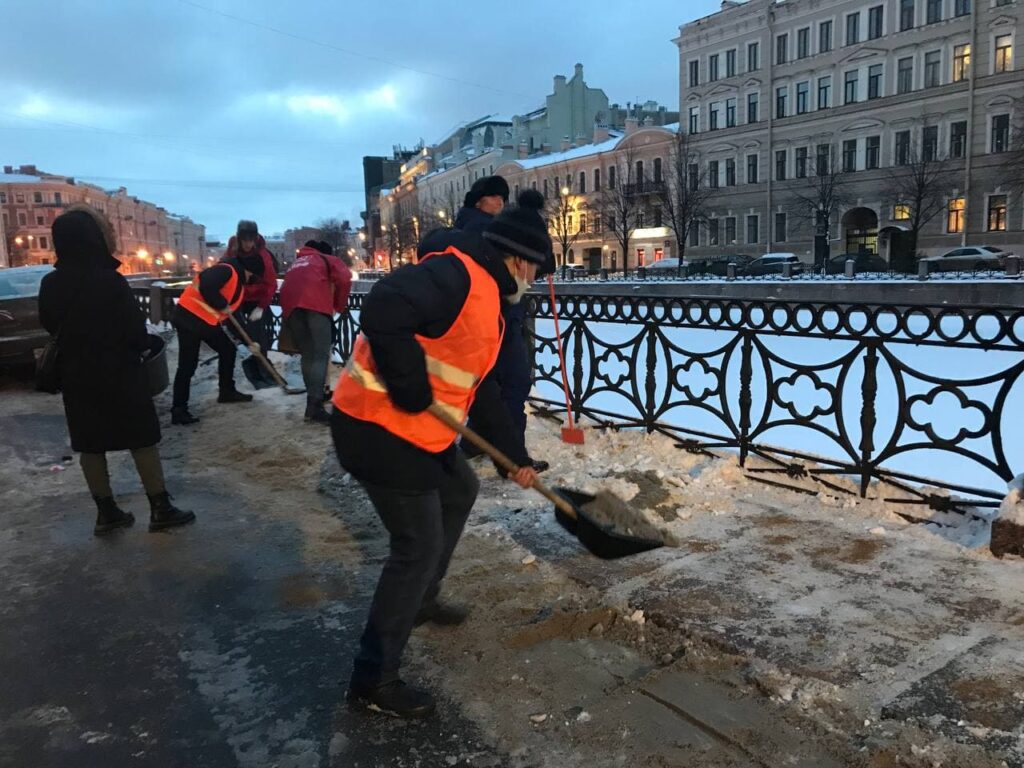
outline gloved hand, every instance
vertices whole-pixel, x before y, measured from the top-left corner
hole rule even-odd
[[[256,307],[249,313],[248,319],[253,322],[256,322],[260,320],[263,314],[263,309],[260,307]]]
[[[258,343],[254,343],[247,345],[249,350],[253,354],[257,354],[261,352],[261,349]]]

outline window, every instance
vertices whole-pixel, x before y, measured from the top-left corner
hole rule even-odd
[[[844,82],[844,104],[848,104],[855,103],[858,99],[858,82],[859,74],[858,70],[853,70],[845,73]]]
[[[697,191],[699,185],[700,177],[699,166],[692,163],[688,165],[687,176],[689,183],[689,187],[691,191]]]
[[[965,80],[969,76],[970,56],[970,44],[956,45],[954,49],[952,82],[959,82]]]
[[[788,86],[784,86],[776,89],[776,111],[775,118],[783,118],[787,116],[788,98]]]
[[[900,94],[910,93],[913,89],[913,57],[900,58],[898,62],[897,81],[897,93]]]
[[[714,102],[710,104],[709,111],[709,130],[711,131],[718,130],[719,126],[719,103]]]
[[[1012,53],[1012,36],[1008,34],[995,37],[995,55],[994,72],[999,73],[1013,70]]]
[[[756,92],[747,95],[747,124],[756,123],[758,120],[758,116],[759,94]]]
[[[736,73],[736,49],[731,49],[726,52],[726,77],[733,77]]]
[[[775,172],[776,180],[781,181],[786,180],[788,154],[787,150],[777,150],[775,154]]]
[[[831,144],[819,144],[816,148],[816,172],[818,176],[826,176],[830,171],[830,166]]]
[[[963,197],[955,198],[949,200],[947,212],[947,233],[961,233],[964,229],[964,222],[965,200]]]
[[[44,250],[49,250],[48,237],[44,236],[40,236],[38,239],[39,247]]]
[[[909,205],[905,204],[898,204],[894,206],[893,219],[899,221],[905,221],[910,219],[911,213],[911,209]]]
[[[971,0],[955,0],[954,5],[954,15],[959,17],[960,16],[968,15],[971,11]]]
[[[608,172],[608,189],[615,189],[616,185],[616,168],[614,165],[609,167]]]
[[[725,238],[726,244],[735,244],[736,240],[736,217],[727,217],[725,220]]]
[[[747,162],[747,183],[758,183],[758,155],[752,154],[747,156],[746,160]]]
[[[1009,120],[1010,116],[1006,114],[997,115],[992,118],[991,139],[991,153],[997,153],[1006,152],[1009,148]]]
[[[730,158],[725,161],[725,185],[728,187],[736,186],[736,162],[734,158]]]
[[[708,184],[710,188],[719,188],[719,161],[709,161],[708,168]]]
[[[924,161],[933,162],[938,159],[938,126],[924,126],[922,134],[922,157]]]
[[[775,223],[774,242],[783,243],[787,241],[787,217],[785,212],[777,212],[775,215]]]
[[[699,85],[699,60],[696,60],[688,62],[688,83],[690,87],[695,87]]]
[[[856,171],[857,143],[856,139],[844,140],[842,152],[842,169],[844,173],[851,173]]]
[[[913,28],[915,20],[915,0],[900,0],[900,30],[905,31]]]
[[[832,20],[824,21],[819,24],[819,52],[824,53],[832,50]]]
[[[941,84],[941,51],[932,51],[925,54],[924,88],[935,87]]]
[[[578,233],[587,233],[587,217],[585,213],[581,213],[579,216],[579,224]]]
[[[810,27],[799,29],[797,35],[797,58],[800,59],[807,58],[810,54]]]
[[[25,202],[25,198],[24,193],[20,192],[16,192],[15,195],[16,203],[23,203]]]
[[[37,227],[38,226],[44,226],[45,224],[45,217],[42,215],[37,215],[35,218]]]
[[[747,44],[747,71],[750,72],[756,71],[760,68],[759,57],[759,42],[752,42]]]
[[[746,218],[746,242],[749,244],[755,244],[759,242],[758,219],[758,215],[748,215]]]
[[[18,218],[18,222],[19,226],[27,226],[27,214],[24,212],[18,212],[17,216]]]
[[[731,98],[726,100],[726,128],[732,128],[736,126],[736,120],[737,102],[735,98]]]
[[[872,136],[866,138],[865,165],[865,169],[870,170],[879,168],[880,164],[880,136]]]
[[[59,192],[55,192],[54,195],[54,202],[58,205],[62,204],[62,194]]]
[[[926,23],[929,24],[936,23],[942,20],[942,0],[926,0]]]
[[[800,147],[795,150],[795,178],[805,178],[807,174],[808,148],[804,147]]]
[[[868,39],[872,40],[880,38],[883,33],[883,20],[884,6],[878,5],[869,9],[868,16]]]
[[[775,63],[779,65],[787,63],[788,49],[788,34],[783,34],[776,36],[776,54]]]
[[[654,183],[661,183],[663,180],[662,175],[663,171],[662,168],[662,158],[655,158],[653,161],[653,179]],[[583,192],[582,188],[580,191]]]
[[[831,95],[831,76],[826,76],[818,78],[817,95],[817,109],[827,109],[830,105]]]
[[[869,66],[868,75],[868,100],[879,98],[882,94],[883,68],[882,63]]]
[[[33,202],[39,204],[43,203],[43,194],[39,191],[35,191],[33,194]]]
[[[542,193],[546,198],[548,195],[548,181],[546,177],[542,182]],[[556,184],[557,187],[557,181]]]
[[[699,127],[699,107],[690,107],[689,114],[689,120],[688,131],[690,134],[694,134],[698,133]]]
[[[0,192],[0,204],[6,204],[7,202],[7,193],[5,192]]]
[[[960,121],[950,124],[950,145],[949,156],[952,158],[962,158],[965,156],[966,142],[966,133],[967,125],[966,121]]]
[[[595,192],[601,190],[601,171],[599,167],[593,171],[593,188]]]
[[[988,231],[1006,231],[1007,202],[1007,195],[994,195],[989,197],[988,214]]]
[[[860,12],[854,12],[846,16],[846,24],[845,43],[847,46],[857,44],[859,41]]]
[[[708,63],[708,78],[710,82],[717,81],[719,77],[719,54],[713,54],[709,56]]]
[[[645,212],[642,210],[638,210],[635,215],[635,226],[637,229],[641,229],[645,227]]]
[[[637,182],[643,182],[645,179],[644,164],[644,160],[638,160],[635,164],[635,168],[636,178]]]
[[[707,219],[707,245],[712,246],[719,246],[719,219]]]
[[[804,114],[808,111],[809,91],[810,83],[806,81],[798,83],[796,87],[796,114]]]
[[[9,225],[9,221],[8,214],[5,210],[0,213],[0,218],[2,218],[2,223],[5,230]]]
[[[699,247],[699,223],[694,222],[690,224],[689,235],[689,245],[692,247]]]
[[[899,166],[906,166],[910,161],[910,130],[896,132],[895,139],[895,164]]]

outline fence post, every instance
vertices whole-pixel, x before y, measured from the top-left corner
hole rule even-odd
[[[1016,256],[1010,256],[1006,258],[1005,267],[1006,275],[1010,277],[1020,277],[1020,258]]]
[[[582,320],[570,320],[572,327],[572,333],[574,342],[573,349],[573,386],[571,394],[571,399],[575,418],[578,423],[581,416],[581,410],[583,375],[583,329]],[[595,374],[592,369],[591,376]]]
[[[927,262],[923,262],[919,261],[917,273],[918,279],[923,280],[927,280],[929,277],[929,266]]]
[[[653,432],[655,421],[654,415],[656,387],[655,370],[657,362],[656,348],[655,344],[657,337],[657,325],[649,322],[646,327],[647,347],[646,367],[644,423],[649,434]]]
[[[162,286],[154,285],[149,286],[149,319],[152,324],[157,325],[163,322],[163,303],[162,298],[163,294],[163,290]]]
[[[604,281],[608,281],[608,269],[603,267],[600,270],[600,280]]]
[[[783,279],[792,279],[792,264],[788,262],[784,262],[782,268],[782,275]]]
[[[740,408],[739,437],[740,463],[743,467],[748,451],[748,440],[751,423],[750,416],[752,404],[751,384],[752,380],[752,335],[748,333],[743,333],[741,365],[740,372],[740,392],[739,396]]]
[[[864,360],[864,375],[862,383],[862,401],[860,449],[861,453],[861,485],[860,489],[862,499],[866,496],[872,474],[873,434],[876,424],[876,413],[875,404],[877,392],[877,381],[876,372],[878,360],[876,345],[872,343],[867,348],[867,353]]]
[[[856,263],[854,259],[847,259],[845,262],[845,277],[852,280],[855,276],[855,263]]]
[[[736,264],[732,263],[728,263],[726,269],[726,274],[727,280],[736,280]]]
[[[646,267],[637,267],[637,277],[640,281],[646,279]]]

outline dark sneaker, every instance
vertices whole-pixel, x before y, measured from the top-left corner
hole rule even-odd
[[[94,535],[100,536],[120,528],[124,528],[132,526],[135,519],[133,515],[120,509],[112,497],[102,498],[94,497],[97,508],[97,519],[94,529]]]
[[[532,468],[536,473],[541,473],[549,469],[550,467],[549,463],[545,461],[541,460],[535,460],[531,458],[529,461]]]
[[[151,517],[149,531],[154,532],[195,522],[196,517],[193,512],[179,509],[172,504],[170,495],[165,492],[150,497]]]
[[[174,407],[171,411],[171,421],[172,425],[190,425],[200,422],[199,418],[191,414],[186,406],[181,407]]]
[[[426,623],[430,623],[440,626],[456,626],[462,624],[468,617],[471,611],[466,606],[438,601],[434,601],[422,606],[416,616],[414,625],[419,626]]]
[[[406,684],[401,679],[370,688],[351,686],[346,696],[350,707],[400,718],[427,718],[435,712],[435,701],[429,692]]]
[[[328,426],[330,423],[330,417],[326,410],[321,408],[311,411],[307,411],[304,417],[304,422]]]
[[[235,403],[250,402],[254,399],[252,395],[242,393],[236,390],[221,391],[218,397],[218,403]]]

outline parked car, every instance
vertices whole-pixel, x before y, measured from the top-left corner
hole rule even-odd
[[[0,364],[7,366],[34,363],[35,350],[44,348],[50,336],[40,325],[37,301],[41,279],[54,268],[48,265],[11,268],[0,270]]]
[[[921,258],[920,262],[928,265],[928,271],[1004,269],[1006,256],[1014,255],[994,246],[977,245],[955,248],[940,255]]]
[[[826,274],[845,274],[846,262],[849,258],[853,260],[855,273],[880,272],[886,272],[890,271],[889,263],[883,258],[876,254],[864,253],[856,254],[841,254],[831,258],[826,264]]]
[[[744,265],[737,267],[737,275],[746,276],[757,276],[782,273],[784,264],[791,264],[791,274],[795,275],[803,272],[803,266],[796,254],[788,253],[769,253],[755,258]]]
[[[680,267],[680,259],[676,257],[667,257],[658,260],[650,264],[646,265],[647,272],[653,276],[660,276],[665,277],[678,275]],[[688,274],[687,270],[691,267],[692,263],[684,258],[682,262],[683,275]]]

